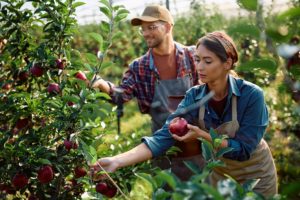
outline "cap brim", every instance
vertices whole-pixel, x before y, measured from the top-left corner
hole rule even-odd
[[[142,22],[150,22],[159,21],[159,19],[153,17],[147,16],[140,16],[142,17],[137,17],[132,19],[131,22],[131,23],[133,26],[137,26],[141,25]]]

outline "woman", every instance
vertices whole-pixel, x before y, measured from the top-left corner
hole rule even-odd
[[[122,154],[111,157],[101,159],[97,162],[106,170],[112,172],[119,168],[141,162],[151,158],[159,156],[169,149],[176,141],[182,141],[186,142],[202,138],[211,142],[211,138],[208,131],[210,128],[214,128],[218,133],[230,136],[222,141],[221,147],[230,147],[234,149],[230,152],[225,154],[222,159],[225,163],[227,167],[219,167],[214,169],[210,177],[211,184],[216,185],[217,181],[225,178],[223,174],[227,174],[239,182],[242,183],[250,179],[261,179],[253,190],[265,196],[272,196],[277,193],[277,177],[274,162],[269,148],[263,137],[266,128],[268,123],[268,111],[264,100],[263,91],[257,86],[244,80],[236,78],[231,74],[238,57],[235,45],[231,38],[223,32],[217,32],[210,33],[199,39],[195,56],[196,66],[201,81],[203,85],[195,86],[187,91],[185,98],[179,105],[176,111],[170,115],[164,126],[151,137],[144,137],[141,144],[129,151]],[[214,91],[215,95],[208,103],[201,107],[190,111],[184,117],[189,122],[188,126],[189,132],[185,135],[181,137],[170,134],[168,127],[171,121],[179,120],[175,117],[183,109],[200,101],[210,91]]]

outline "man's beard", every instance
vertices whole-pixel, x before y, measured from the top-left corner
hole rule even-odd
[[[151,39],[151,42],[149,43],[146,41],[148,48],[156,48],[160,46],[163,40],[161,39]]]

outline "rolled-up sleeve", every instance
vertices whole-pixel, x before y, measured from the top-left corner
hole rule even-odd
[[[256,148],[262,139],[269,120],[267,107],[265,103],[263,93],[261,89],[255,88],[239,102],[245,103],[245,108],[241,114],[238,109],[238,115],[242,116],[239,122],[240,128],[236,133],[236,137],[228,139],[228,146],[234,148],[231,152],[224,154],[224,157],[240,161],[244,161],[249,159],[251,154]]]
[[[155,135],[148,137],[149,136],[145,137],[142,138],[142,142],[146,144],[152,153],[153,158],[154,157],[157,157],[162,155],[174,144],[174,140],[168,130],[168,124],[165,124],[162,129],[160,129],[153,134]]]

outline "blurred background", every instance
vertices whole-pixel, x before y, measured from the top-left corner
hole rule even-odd
[[[124,5],[126,9],[130,12],[128,17],[130,18],[136,15],[141,15],[142,12],[145,6],[146,5],[154,3],[164,5],[169,8],[174,17],[177,17],[187,15],[190,11],[190,6],[193,1],[189,0],[135,0],[113,0],[113,3],[118,4]],[[100,1],[95,0],[81,0],[86,4],[78,8],[76,13],[79,24],[84,24],[95,23],[99,22],[103,16],[99,10]],[[202,2],[206,4],[208,9],[218,8],[225,17],[229,17],[236,16],[242,13],[245,14],[248,12],[241,10],[237,2],[233,0],[207,0]],[[265,7],[267,7],[273,11],[271,12],[276,12],[281,11],[292,5],[289,0],[261,0]]]

